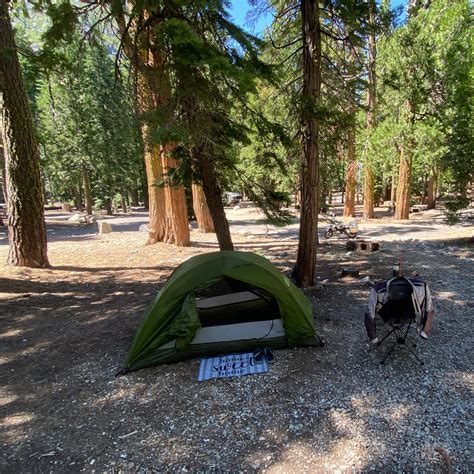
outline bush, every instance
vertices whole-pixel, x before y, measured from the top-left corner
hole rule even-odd
[[[446,211],[445,209],[446,220],[449,225],[453,225],[460,222],[460,211],[467,208],[469,206],[470,202],[469,198],[460,196],[455,199],[445,202]]]

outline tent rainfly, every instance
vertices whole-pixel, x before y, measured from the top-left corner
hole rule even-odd
[[[221,251],[194,256],[177,267],[145,313],[135,337],[122,374],[146,367],[202,356],[249,350],[261,347],[279,348],[317,345],[317,338],[314,327],[311,304],[301,291],[286,277],[282,274],[264,257],[249,252]]]

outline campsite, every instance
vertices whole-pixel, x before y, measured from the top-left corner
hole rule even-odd
[[[129,473],[220,472],[294,474],[307,473],[474,473],[472,318],[474,314],[474,175],[472,9],[467,0],[0,0],[0,473]]]
[[[432,211],[426,217],[418,216],[415,233],[407,225],[373,224],[381,238],[382,249],[376,253],[346,256],[345,239],[323,240],[318,258],[317,285],[304,292],[314,307],[315,326],[326,346],[275,351],[275,362],[268,373],[197,382],[199,361],[193,360],[146,369],[115,378],[126,356],[144,311],[176,267],[190,256],[217,250],[215,235],[193,232],[193,245],[177,251],[164,243],[155,248],[143,245],[144,235],[136,230],[145,215],[137,211],[135,229],[102,235],[76,235],[86,227],[59,226],[56,214],[50,221],[51,239],[49,250],[55,269],[6,268],[1,269],[2,359],[2,472],[40,471],[139,472],[231,470],[277,472],[303,472],[428,470],[445,472],[445,463],[435,448],[445,448],[458,472],[470,472],[470,402],[472,386],[471,325],[474,303],[471,289],[473,248],[465,243],[471,228],[460,226],[455,229],[443,225],[427,236],[419,232],[431,230]],[[376,280],[390,276],[393,260],[402,252],[410,270],[418,270],[431,283],[437,314],[433,336],[419,350],[427,365],[422,369],[403,352],[382,368],[378,362],[385,348],[370,348],[362,325],[369,287],[358,282],[364,275]],[[288,274],[296,253],[297,227],[271,229],[266,236],[255,208],[227,211],[237,249],[265,255],[281,272]],[[339,278],[342,267],[360,269],[360,278]],[[6,258],[5,234],[1,234],[0,258]],[[254,238],[237,233],[247,226]]]

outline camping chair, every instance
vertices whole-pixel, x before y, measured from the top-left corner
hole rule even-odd
[[[414,351],[416,344],[409,338],[408,334],[413,324],[416,323],[416,317],[420,315],[420,309],[413,293],[413,288],[411,283],[404,277],[398,277],[391,281],[388,288],[388,298],[381,308],[378,312],[384,322],[392,327],[390,331],[378,342],[378,346],[392,334],[394,334],[396,341],[385,355],[380,363],[384,364],[386,360],[396,347],[405,346],[415,357],[419,361],[422,366],[424,363]]]

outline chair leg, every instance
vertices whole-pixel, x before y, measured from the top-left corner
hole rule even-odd
[[[394,334],[395,338],[395,342],[392,346],[387,352],[379,364],[384,364],[389,356],[395,349],[399,345],[405,345],[408,349],[413,355],[420,364],[420,365],[424,365],[424,363],[418,356],[413,349],[417,345],[411,339],[408,335],[411,325],[410,323],[405,330],[398,327],[392,326],[392,328],[378,344],[379,346],[389,335]]]
[[[395,332],[395,330],[397,329],[393,328],[377,343],[377,345],[381,345],[384,340],[388,338],[391,334]]]
[[[406,346],[409,350],[420,363],[420,365],[424,365],[424,363],[418,356],[414,350],[409,346],[411,345],[406,345]],[[416,345],[415,346],[416,348]]]
[[[380,363],[381,365],[385,364],[385,362],[388,357],[394,350],[398,343],[398,338],[393,345],[385,355],[383,359],[382,359]]]
[[[405,338],[412,346],[413,347],[417,347],[417,344],[415,342],[414,343],[410,337],[406,336]]]

